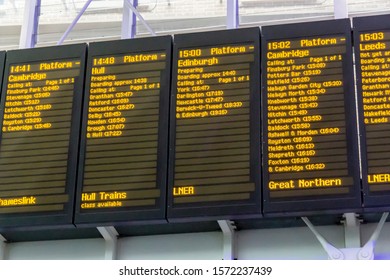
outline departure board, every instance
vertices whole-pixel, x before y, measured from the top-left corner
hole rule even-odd
[[[78,225],[84,224],[121,223],[135,223],[143,221],[165,221],[168,135],[170,69],[172,41],[171,36],[114,41],[90,44],[88,53],[85,96],[81,143],[81,149],[75,222]]]
[[[1,91],[3,80],[4,68],[6,53],[5,51],[0,51],[0,93]]]
[[[295,212],[344,211],[361,207],[360,194],[359,160],[357,146],[357,129],[352,61],[351,30],[349,19],[341,20],[263,27],[262,34],[263,127],[264,205],[264,212],[288,215]]]
[[[361,141],[362,175],[363,189],[364,193],[363,200],[365,208],[372,207],[381,207],[390,208],[390,146],[388,141],[390,134],[390,22],[389,24],[390,15],[382,16],[356,18],[353,20],[356,63],[358,97]]]
[[[260,32],[258,28],[176,35],[174,39],[170,129],[170,149],[168,189],[168,220],[202,219],[204,220],[224,217],[260,215],[261,203],[259,179],[260,135],[260,73],[259,42]]]
[[[0,174],[0,228],[15,227],[71,225],[73,216],[73,200],[75,188],[78,144],[80,121],[86,45],[81,44],[65,46],[8,51],[6,57],[4,80],[1,98]]]

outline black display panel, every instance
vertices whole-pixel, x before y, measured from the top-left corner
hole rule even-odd
[[[350,20],[339,20],[263,27],[262,31],[263,131],[263,160],[264,172],[263,176],[264,214],[289,215],[314,212],[344,212],[350,210],[358,211],[361,206],[357,126],[355,104]]]
[[[390,22],[390,15],[358,18],[353,18],[356,65],[356,75],[358,95],[359,118],[361,141],[362,174],[363,192],[363,201],[365,209],[375,207],[390,209],[390,147],[389,143],[390,129]]]
[[[44,226],[60,226],[71,225],[73,216],[74,196],[76,176],[83,83],[86,48],[85,44],[9,51],[6,56],[4,81],[1,98],[1,114],[0,119],[1,127],[0,150],[0,228],[15,227]]]
[[[179,35],[174,37],[170,128],[170,144],[168,191],[168,220],[201,220],[248,216],[260,216],[261,211],[260,170],[259,164],[260,152],[260,64],[259,45],[260,33],[259,28],[244,29]]]
[[[114,41],[90,44],[89,48],[87,66],[84,109],[82,127],[79,171],[75,221],[76,225],[87,224],[101,224],[136,223],[156,221],[165,221],[168,136],[169,96],[172,38],[168,36],[160,37]]]
[[[5,62],[6,52],[4,51],[0,51],[0,90],[1,90],[3,82],[4,66]]]

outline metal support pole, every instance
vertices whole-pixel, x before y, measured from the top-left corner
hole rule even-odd
[[[302,217],[302,219],[310,229],[316,237],[321,244],[328,255],[330,259],[339,260],[370,260],[374,259],[374,251],[377,240],[389,213],[387,212],[382,214],[382,216],[375,230],[371,236],[368,242],[362,247],[360,247],[360,232],[359,235],[359,244],[357,244],[355,239],[350,245],[357,245],[359,246],[347,248],[338,249],[333,246],[328,242],[319,234],[311,223],[306,217]],[[357,222],[356,220],[356,215],[352,213],[348,213],[344,215],[345,219],[345,223],[347,227],[350,226],[354,227],[353,231],[357,231],[355,227]],[[352,233],[356,235],[356,232]]]
[[[5,260],[6,258],[6,241],[7,241],[0,233],[0,260]]]
[[[309,228],[316,237],[328,255],[330,259],[339,260],[345,259],[344,253],[332,245],[316,230],[314,226],[309,220],[307,217],[301,217],[301,218]]]
[[[348,17],[348,0],[334,0],[334,15],[335,19],[349,18]]]
[[[126,0],[124,0],[123,7],[122,25],[121,32],[121,38],[123,39],[134,38],[136,35],[136,16],[129,7]],[[138,4],[138,0],[130,0],[130,4],[131,3],[133,7],[137,8]]]
[[[110,226],[111,227],[97,227],[98,230],[105,240],[106,244],[105,257],[106,260],[115,260],[117,257],[117,238],[119,234],[118,233],[114,227]]]
[[[234,29],[239,27],[239,9],[238,0],[227,0],[227,29]]]
[[[223,233],[223,260],[235,260],[236,258],[236,237],[235,233],[236,227],[234,226],[234,222],[227,220],[218,220],[218,223]]]
[[[21,32],[20,36],[19,47],[20,49],[27,48],[32,48],[37,44],[37,39],[39,20],[40,12],[41,0],[25,0],[24,15],[24,20],[22,24]]]
[[[145,20],[139,12],[133,5],[131,2],[131,0],[123,0],[125,1],[124,6],[127,6],[132,11],[145,27],[153,36],[156,36],[156,34],[150,26]]]
[[[345,242],[345,248],[357,248],[361,247],[360,228],[360,221],[355,213],[346,213],[343,215],[344,219],[343,224],[344,222]]]
[[[375,230],[366,244],[363,246],[359,252],[358,257],[363,260],[374,259],[374,251],[377,240],[387,218],[389,214],[390,213],[386,212],[384,213],[383,213],[381,218]]]
[[[76,17],[67,29],[60,39],[57,43],[57,45],[61,45],[67,37],[77,23],[78,21],[84,13],[90,4],[93,0],[87,0],[82,9],[81,9]],[[25,0],[27,1],[29,0]]]

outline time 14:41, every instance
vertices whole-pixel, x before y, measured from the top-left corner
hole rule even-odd
[[[31,65],[29,64],[25,64],[23,65],[12,65],[10,68],[10,72],[13,73],[29,72],[31,68]]]

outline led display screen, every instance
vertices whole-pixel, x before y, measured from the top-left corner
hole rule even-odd
[[[361,205],[360,193],[359,160],[357,146],[357,125],[356,121],[350,20],[341,20],[262,27],[262,35],[263,127],[263,164],[265,172],[263,177],[264,195],[264,213],[286,214],[324,210],[343,212],[347,209],[358,209]]]
[[[10,51],[6,55],[5,71],[1,101],[1,114],[0,119],[1,127],[0,150],[0,227],[45,226],[71,224],[73,215],[73,200],[75,188],[78,144],[81,110],[86,44]]]
[[[170,36],[97,43],[90,44],[88,55],[83,120],[81,140],[81,149],[75,223],[79,224],[102,223],[109,222],[113,223],[145,221],[165,219],[167,156],[168,118],[171,50],[172,40]]]
[[[259,45],[260,33],[258,28],[178,35],[174,37],[170,130],[170,148],[168,190],[168,220],[183,219],[211,219],[217,217],[224,217],[261,215],[261,196],[259,180],[260,170],[259,162],[260,154],[260,71]]]
[[[357,79],[358,98],[361,139],[362,175],[363,190],[364,192],[363,200],[365,208],[374,207],[390,207],[390,147],[389,143],[390,129],[390,26],[389,22],[390,16],[381,16],[356,18],[353,20]]]

